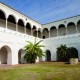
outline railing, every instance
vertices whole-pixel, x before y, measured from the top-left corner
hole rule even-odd
[[[13,35],[22,37],[30,39],[35,39],[36,38],[37,40],[41,40],[41,39],[30,35],[21,33],[19,32],[8,29],[1,27],[0,28],[0,32],[1,32]]]
[[[72,34],[61,36],[53,37],[44,39],[44,41],[48,40],[46,41],[51,40],[56,40],[66,38],[64,39],[69,38],[80,36],[80,33],[74,33],[76,34]]]

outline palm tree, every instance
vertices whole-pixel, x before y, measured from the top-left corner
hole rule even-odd
[[[24,57],[24,58],[27,62],[28,63],[35,63],[35,62],[38,56],[40,59],[43,55],[44,57],[43,50],[40,48],[45,46],[41,45],[39,45],[42,41],[42,40],[36,43],[36,38],[34,43],[33,43],[29,41],[25,41],[28,42],[28,45],[25,46],[24,49],[26,53]]]

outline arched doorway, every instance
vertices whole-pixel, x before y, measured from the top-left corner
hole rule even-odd
[[[51,61],[51,52],[48,50],[46,50],[46,61]]]
[[[22,49],[21,48],[18,52],[18,62],[19,64],[24,63],[25,63],[24,56],[24,50]]]
[[[7,46],[3,46],[2,48],[1,46],[0,53],[0,64],[9,64],[10,65],[12,63],[11,60],[12,62],[11,57],[11,49]]]

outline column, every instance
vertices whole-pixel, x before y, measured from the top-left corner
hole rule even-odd
[[[16,30],[18,33],[18,25],[16,21]]]
[[[42,31],[41,33],[41,39],[42,37]]]
[[[50,29],[49,31],[49,39],[50,37]]]
[[[26,35],[26,26],[24,26],[24,32]]]
[[[38,29],[37,31],[37,39],[38,37]]]
[[[33,36],[32,29],[31,27],[31,36]]]
[[[7,17],[6,20],[6,28],[7,30],[7,25],[8,25],[7,21]]]
[[[59,36],[58,27],[57,29],[57,36]]]
[[[66,35],[68,35],[68,31],[66,26]]]
[[[76,24],[75,27],[76,25],[76,31],[78,34],[78,29]]]

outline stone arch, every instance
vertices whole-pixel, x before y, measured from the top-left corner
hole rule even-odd
[[[4,15],[6,20],[6,12],[4,10],[0,9],[0,13],[1,11]],[[2,17],[1,14],[0,17]]]
[[[16,31],[16,20],[15,16],[11,14],[10,16],[9,14],[8,21],[8,29],[10,29]]]
[[[19,19],[18,22],[18,32],[24,33],[24,21],[21,19]]]
[[[42,38],[42,35],[41,28],[38,28],[38,38]]]
[[[46,61],[51,61],[51,54],[50,50],[46,50]]]
[[[44,28],[43,31],[43,39],[50,37],[49,36],[49,30],[46,28]]]
[[[6,20],[6,15],[4,11],[0,9],[0,27],[6,28],[4,27],[6,27],[6,23],[5,18]]]
[[[6,45],[5,45],[1,47],[0,52],[0,64],[4,64],[11,65],[12,63],[12,52],[10,47]]]
[[[35,37],[37,37],[37,30],[35,24],[32,29],[33,35]]]
[[[27,21],[26,28],[26,34],[31,35],[31,24],[28,22]]]
[[[66,28],[64,24],[60,24],[58,27],[58,32],[59,36],[66,35]]]
[[[78,32],[80,33],[80,19],[77,23]]]
[[[33,36],[36,37],[37,37],[37,30],[33,32]]]
[[[11,17],[10,21],[13,23],[16,23],[17,19],[16,18],[13,14],[9,14],[8,19]],[[12,20],[13,20],[13,21],[12,22]]]
[[[67,25],[68,34],[73,34],[78,33],[76,31],[76,27],[74,22],[69,22]]]
[[[56,37],[57,35],[57,30],[55,26],[52,26],[50,29],[50,37]]]
[[[23,49],[19,49],[18,54],[18,64],[25,63],[24,57],[24,53],[25,54]]]
[[[36,29],[36,26],[34,24],[33,29]]]

